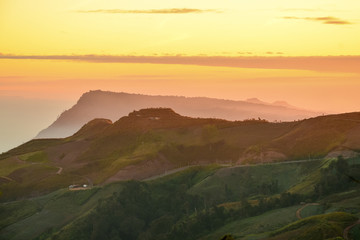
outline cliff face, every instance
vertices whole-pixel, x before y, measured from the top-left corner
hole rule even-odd
[[[313,112],[276,104],[268,104],[260,101],[256,102],[250,101],[235,101],[200,97],[190,98],[174,96],[155,96],[135,94],[108,92],[98,90],[85,93],[72,108],[62,113],[58,119],[47,128],[41,131],[35,138],[58,138],[70,136],[80,129],[83,125],[95,118],[106,118],[115,121],[133,111],[145,108],[171,108],[176,112],[184,116],[210,118],[217,118],[229,120],[242,120],[252,118],[260,118],[270,120],[289,121],[307,118],[320,115],[320,113]]]

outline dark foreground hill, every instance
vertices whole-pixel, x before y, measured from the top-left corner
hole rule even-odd
[[[289,121],[313,117],[321,114],[296,108],[283,102],[276,102],[272,104],[266,103],[253,98],[246,101],[236,101],[198,97],[190,98],[174,96],[154,96],[124,93],[107,92],[98,90],[85,93],[72,108],[62,113],[58,119],[50,126],[39,133],[35,138],[54,138],[67,137],[73,134],[89,121],[95,118],[106,118],[115,121],[134,110],[139,110],[145,108],[164,107],[173,109],[181,115],[193,117],[216,118],[231,120],[241,120],[259,117],[271,121]]]
[[[243,240],[247,239],[302,240],[343,239],[344,235],[351,240],[357,240],[360,232],[356,223],[360,215],[359,201],[360,197],[360,190],[356,183],[348,179],[345,174],[359,179],[360,158],[349,159],[306,161],[293,163],[230,167],[214,165],[192,167],[170,175],[150,181],[130,181],[118,182],[85,190],[71,191],[65,188],[56,190],[47,195],[13,202],[0,203],[0,239],[62,239],[66,240],[73,239],[81,240],[94,239],[124,239],[135,240],[139,239],[188,240],[198,239],[205,240],[221,240],[226,234],[229,239]],[[307,187],[307,193],[298,190]]]

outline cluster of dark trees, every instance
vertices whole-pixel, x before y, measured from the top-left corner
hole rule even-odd
[[[321,172],[320,181],[316,184],[314,188],[314,192],[317,197],[321,197],[333,193],[345,190],[355,186],[360,183],[359,181],[360,177],[360,170],[359,165],[349,165],[347,160],[340,156],[337,160],[332,162],[327,168],[323,168]]]
[[[87,215],[68,226],[52,237],[52,239],[70,239],[78,240],[83,239],[138,240],[164,240],[168,239],[177,240],[186,240],[197,239],[232,221],[258,215],[270,210],[295,205],[310,198],[315,199],[320,196],[336,191],[344,190],[349,187],[349,176],[358,170],[348,165],[344,159],[340,158],[322,171],[320,181],[315,187],[314,195],[308,196],[283,192],[279,195],[273,195],[279,193],[278,182],[274,181],[266,183],[250,184],[252,194],[257,194],[256,201],[248,202],[249,195],[235,196],[225,184],[224,199],[233,199],[242,203],[235,209],[226,209],[219,206],[219,202],[209,199],[216,196],[202,196],[188,193],[188,190],[197,182],[192,180],[191,173],[177,179],[148,184],[149,183],[133,181],[124,182],[118,192],[114,193],[111,197],[100,201],[95,209]],[[230,239],[231,235],[224,239]]]
[[[186,194],[187,184],[178,184],[164,185],[160,187],[150,185],[143,182],[131,181],[124,183],[122,190],[113,194],[110,198],[101,200],[93,211],[88,215],[76,221],[68,228],[53,237],[53,239],[109,239],[113,240],[128,239],[167,239],[173,225],[182,218],[190,215],[197,211],[202,211],[203,200],[199,196]]]
[[[208,206],[204,205],[204,198],[197,195],[192,195],[187,193],[189,186],[185,184],[168,183],[156,186],[141,182],[131,181],[125,183],[121,192],[115,193],[108,199],[101,200],[96,208],[88,215],[78,220],[64,230],[52,237],[55,239],[109,239],[113,240],[136,239],[149,240],[153,239],[160,240],[170,239],[177,240],[196,239],[222,226],[230,221],[257,215],[274,208],[289,206],[297,203],[301,200],[301,196],[288,193],[283,193],[280,198],[275,198],[261,199],[258,204],[253,206],[244,198],[241,203],[241,208],[226,210],[222,207],[216,205]]]
[[[252,180],[251,177],[247,178],[248,174],[244,173],[243,180],[241,180],[247,184],[242,184],[242,188],[241,191],[239,191],[235,192],[233,188],[229,187],[226,183],[224,186],[224,191],[225,195],[220,198],[222,202],[227,202],[238,201],[243,198],[247,198],[256,195],[264,197],[269,196],[280,193],[278,181],[277,179],[273,180],[270,182],[265,182],[259,183],[255,180]],[[239,192],[241,192],[241,193],[239,197]]]

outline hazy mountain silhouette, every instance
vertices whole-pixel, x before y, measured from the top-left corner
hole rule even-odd
[[[307,118],[322,114],[297,108],[291,106],[284,102],[276,102],[273,104],[263,102],[257,99],[251,99],[244,101],[236,101],[210,98],[200,97],[161,96],[140,95],[142,94],[117,93],[97,90],[85,93],[72,108],[62,113],[58,119],[47,128],[41,131],[35,138],[57,138],[70,136],[80,129],[86,123],[95,118],[105,118],[114,121],[134,110],[153,107],[166,107],[171,108],[178,113],[184,116],[210,118],[217,118],[229,120],[241,120],[255,118],[260,118],[272,121],[289,121]]]

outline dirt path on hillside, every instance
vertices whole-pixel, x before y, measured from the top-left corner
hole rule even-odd
[[[19,156],[15,156],[15,160],[19,163],[24,164],[29,164],[29,162],[24,161],[19,158]],[[58,167],[57,165],[58,171],[55,173],[59,175],[62,173],[63,169],[62,167]],[[30,162],[30,164],[39,164],[46,165],[48,164],[42,163]],[[14,181],[13,179],[12,181]]]
[[[7,180],[11,182],[12,182],[16,181],[14,180],[9,177],[4,176],[0,176],[0,178],[6,179]]]
[[[299,220],[302,219],[301,212],[305,207],[310,206],[317,206],[321,204],[317,203],[309,203],[307,204],[306,204],[300,208],[296,211],[296,216]]]
[[[199,166],[205,166],[210,163],[202,163],[175,168],[171,165],[163,166],[164,162],[158,161],[147,161],[139,164],[131,165],[125,167],[121,169],[116,173],[112,176],[99,185],[104,185],[113,182],[128,180],[133,179],[143,181],[150,181],[185,170],[188,168]],[[306,162],[319,161],[323,159],[304,159],[302,160],[297,160],[281,162],[273,162],[257,164],[237,165],[226,163],[218,163],[219,167],[230,168],[242,168],[262,165],[265,166],[272,165],[289,164]]]
[[[188,166],[175,169],[170,170],[165,172],[165,173],[158,175],[153,176],[145,179],[142,180],[144,181],[149,181],[153,180],[170,175],[177,172],[187,169],[196,165],[191,165],[193,166]]]
[[[322,159],[307,159],[305,160],[299,160],[280,162],[264,163],[260,164],[242,165],[222,164],[218,164],[219,166],[227,168],[242,168],[251,166],[266,165],[274,165],[285,164],[298,163],[305,162],[318,161]],[[170,170],[158,175],[152,176],[148,178],[143,179],[142,181],[148,181],[160,178],[189,168],[192,167],[201,166],[205,166],[208,164],[198,164],[194,165],[191,165],[183,167]]]
[[[303,160],[298,160],[286,161],[276,162],[260,163],[252,164],[238,165],[224,164],[220,164],[221,166],[233,168],[238,168],[254,166],[274,165],[286,164],[299,163],[310,162],[324,160],[322,159],[301,159]]]
[[[58,167],[59,170],[58,170],[56,174],[60,175],[63,169],[62,167]]]
[[[285,164],[298,163],[305,162],[318,161],[322,159],[307,159],[305,160],[299,160],[280,162],[267,163],[257,164],[240,165],[224,164],[218,164],[219,166],[227,168],[241,168],[253,166],[264,165],[274,165]],[[190,165],[183,167],[172,169],[165,172],[161,174],[152,176],[144,179],[141,180],[143,181],[148,181],[157,179],[180,171],[185,170],[191,167],[204,166],[208,165],[206,164],[197,164],[193,165]]]
[[[28,162],[22,160],[17,156],[15,156],[15,159],[18,163],[25,164]]]
[[[169,170],[168,170],[161,174],[149,177],[142,180],[143,181],[149,181],[153,180],[173,174],[187,169],[193,167],[206,166],[206,164],[197,164],[195,165],[190,165],[183,167],[173,169]],[[229,164],[217,164],[218,166],[225,167],[230,167],[233,165]]]
[[[343,232],[343,236],[345,240],[349,240],[348,235],[348,234],[351,229],[352,228],[357,225],[360,224],[360,218],[358,221],[351,225],[345,228]]]

